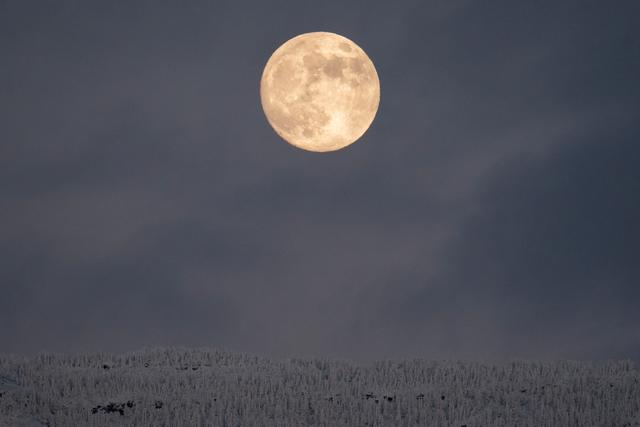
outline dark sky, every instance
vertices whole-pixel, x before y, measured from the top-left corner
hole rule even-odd
[[[640,357],[640,3],[636,1],[361,1],[213,1],[203,2],[1,1],[0,11],[0,352],[128,350],[160,345],[213,346],[280,356],[317,355],[366,359],[398,356],[440,358],[565,358],[588,359]],[[381,103],[376,120],[362,139],[345,150],[326,154],[308,153],[283,143],[267,124],[260,106],[258,87],[263,66],[274,49],[294,35],[313,31],[333,31],[356,41],[374,61],[381,81]]]

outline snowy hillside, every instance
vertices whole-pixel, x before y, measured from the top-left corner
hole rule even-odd
[[[0,355],[0,425],[102,426],[107,425],[235,426],[239,425],[318,426],[354,425],[517,426],[640,426],[640,372],[630,361],[595,364],[572,362],[549,363],[520,361],[498,365],[414,360],[380,362],[368,365],[332,360],[274,360],[248,355],[208,349],[165,348],[122,354],[89,354],[67,355],[47,354],[31,357]]]

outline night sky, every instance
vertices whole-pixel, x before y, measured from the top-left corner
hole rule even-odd
[[[640,3],[636,1],[491,2],[475,1],[338,1],[174,2],[0,1],[0,352],[81,351],[120,351],[167,345],[211,346],[278,356],[331,356],[365,360],[388,357],[479,359],[534,358],[640,358]],[[382,99],[375,121],[363,138],[345,150],[321,154],[302,151],[283,142],[268,125],[260,105],[259,80],[269,55],[288,38],[313,30],[341,33],[362,47],[378,68]]]

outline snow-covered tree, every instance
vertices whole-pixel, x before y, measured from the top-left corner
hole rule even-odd
[[[158,348],[123,354],[42,354],[32,357],[0,355],[0,425],[16,425],[35,421],[52,426],[82,425],[93,426],[115,425],[224,426],[266,425],[289,426],[389,425],[478,426],[640,426],[640,373],[631,361],[616,361],[599,363],[514,361],[502,364],[489,364],[416,360],[382,361],[365,366],[341,360],[311,359],[273,360],[252,355],[210,349]]]

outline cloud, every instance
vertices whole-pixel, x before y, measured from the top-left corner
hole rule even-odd
[[[441,3],[257,3],[251,7],[221,2],[184,6],[132,4],[126,7],[92,4],[36,8],[21,2],[3,4],[1,46],[8,56],[0,73],[0,266],[0,340],[8,351],[92,349],[131,349],[153,344],[208,344],[282,355],[325,354],[366,358],[408,354],[456,357],[557,355],[575,357],[619,356],[635,353],[634,338],[620,326],[635,319],[630,306],[638,273],[631,266],[637,187],[631,163],[638,153],[630,142],[637,138],[638,60],[633,6],[603,7],[582,2],[529,6],[462,1]],[[317,30],[341,32],[363,46],[375,63],[382,82],[380,113],[362,141],[338,153],[319,155],[297,150],[280,141],[267,124],[259,105],[258,78],[271,51],[294,34]]]
[[[634,220],[640,213],[640,200],[634,196],[640,189],[640,178],[636,165],[640,151],[635,142],[638,136],[635,128],[603,129],[581,141],[559,147],[542,156],[513,158],[496,168],[475,198],[475,210],[458,228],[456,236],[448,241],[440,259],[440,270],[432,277],[409,276],[408,281],[385,285],[377,301],[383,322],[391,322],[399,329],[407,328],[415,342],[411,349],[437,354],[463,354],[467,357],[566,357],[570,358],[637,357],[640,351],[637,332],[627,326],[639,322],[635,302],[640,296],[640,271],[633,255],[639,251],[640,231]],[[439,343],[440,347],[432,349],[431,342]]]

